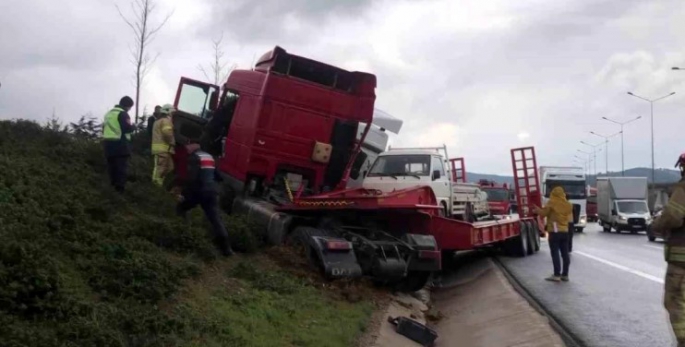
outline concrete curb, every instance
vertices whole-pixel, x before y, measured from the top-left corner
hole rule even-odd
[[[560,336],[562,340],[567,347],[591,347],[582,343],[580,339],[562,324],[559,321],[551,312],[547,311],[541,303],[536,299],[532,295],[510,272],[506,266],[501,262],[499,258],[495,256],[496,257],[492,257],[494,263],[497,267],[507,279],[515,290],[525,299],[527,300],[532,307],[542,315],[546,317],[552,327]]]

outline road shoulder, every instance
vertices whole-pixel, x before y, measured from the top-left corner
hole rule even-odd
[[[459,282],[447,288],[441,288],[433,293],[433,307],[441,312],[442,319],[434,326],[439,335],[437,346],[447,346],[453,341],[459,341],[459,346],[485,347],[505,347],[527,346],[561,347],[565,345],[559,335],[552,327],[548,318],[541,314],[521,295],[517,292],[502,271],[487,257],[476,264],[479,271],[469,271],[467,278],[461,278]]]

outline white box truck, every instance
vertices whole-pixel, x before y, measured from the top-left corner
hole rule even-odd
[[[549,199],[552,189],[557,186],[561,186],[564,190],[568,201],[572,204],[579,205],[580,209],[579,221],[575,225],[575,231],[582,232],[587,225],[587,199],[586,178],[584,168],[580,167],[541,166],[539,170],[540,174],[541,187],[543,195],[542,204],[546,204]]]
[[[646,230],[652,222],[652,218],[648,206],[648,182],[646,177],[599,177],[597,180],[597,203],[599,222],[605,232],[610,232],[613,228],[618,234],[622,231],[629,231],[633,233]]]

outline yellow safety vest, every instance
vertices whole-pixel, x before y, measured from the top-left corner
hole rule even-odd
[[[166,153],[175,153],[174,147],[175,141],[173,131],[173,125],[171,121],[168,117],[163,117],[156,120],[153,126],[151,146],[151,151],[152,155]]]
[[[121,129],[118,117],[120,113],[125,111],[123,109],[118,107],[115,107],[107,113],[104,118],[103,127],[103,140],[122,140],[122,129]],[[125,134],[125,138],[130,141],[131,139],[131,134]]]

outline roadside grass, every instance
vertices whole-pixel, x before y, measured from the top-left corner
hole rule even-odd
[[[362,284],[341,282],[327,283],[305,267],[306,262],[282,249],[259,250],[260,241],[244,218],[234,216],[223,216],[236,247],[255,254],[220,260],[208,236],[206,221],[199,209],[192,211],[189,224],[175,216],[173,198],[150,183],[151,164],[148,156],[133,155],[126,195],[118,196],[108,185],[101,145],[97,142],[60,131],[47,130],[32,121],[0,121],[0,346],[88,346],[109,347],[138,346],[349,346],[362,333],[374,308],[374,293]]]

